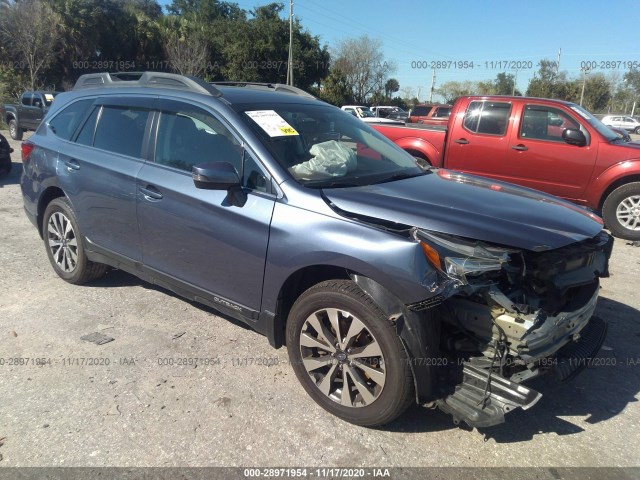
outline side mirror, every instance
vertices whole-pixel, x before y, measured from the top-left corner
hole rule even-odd
[[[562,133],[562,137],[565,142],[569,144],[581,147],[586,145],[587,143],[586,137],[582,131],[577,129],[572,129],[566,128]]]
[[[192,177],[196,188],[212,190],[226,190],[232,187],[238,186],[242,183],[234,167],[228,162],[215,162],[192,166]]]
[[[38,108],[42,108],[42,104],[41,101],[37,100],[34,102],[34,106]]]

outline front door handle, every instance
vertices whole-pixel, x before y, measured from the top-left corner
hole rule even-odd
[[[461,138],[453,141],[456,143],[461,144],[469,144],[470,142],[465,138]]]
[[[73,159],[69,159],[64,161],[64,163],[66,166],[68,171],[76,170],[80,170],[80,165],[77,160]]]
[[[518,144],[511,147],[513,149],[519,151],[524,151],[529,150],[527,149],[529,148],[522,144]]]
[[[163,195],[154,187],[150,185],[149,185],[145,188],[141,187],[140,190],[147,200],[159,200],[163,198]]]

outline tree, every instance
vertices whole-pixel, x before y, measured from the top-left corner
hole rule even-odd
[[[584,90],[583,107],[588,110],[593,112],[597,112],[605,110],[611,98],[610,86],[604,75],[601,73],[596,73],[598,74],[589,75],[584,82]],[[583,80],[574,80],[574,88],[576,92],[582,89]],[[579,101],[579,97],[570,99],[574,101]]]
[[[510,73],[503,72],[497,74],[495,81],[494,79],[495,95],[522,95],[515,87],[515,75]]]
[[[30,87],[33,91],[40,83],[41,74],[55,59],[59,49],[59,43],[61,36],[59,25],[60,19],[51,8],[40,0],[22,0],[18,2],[6,2],[1,5],[0,26],[0,35],[14,60],[24,65],[27,72]]]
[[[384,91],[385,89],[385,98],[390,99],[393,93],[398,92],[400,87],[399,84],[398,80],[394,78],[390,78],[385,84]]]
[[[206,38],[203,30],[196,22],[190,22],[185,18],[173,16],[168,16],[163,21],[162,34],[164,42],[164,48],[170,69],[183,75],[200,76],[204,73],[207,67],[208,57],[209,52]]]
[[[366,35],[361,37],[343,40],[338,45],[334,54],[335,59],[333,63],[344,75],[352,89],[352,96],[357,103],[364,103],[370,95],[377,91],[383,91],[386,79],[396,68],[394,62],[386,61],[381,50],[382,44],[380,40],[370,38]]]
[[[338,68],[334,68],[324,81],[319,92],[319,97],[323,100],[336,106],[340,106],[352,103],[352,92],[345,76]]]
[[[564,100],[575,100],[576,88],[574,82],[568,81],[566,72],[558,72],[557,62],[544,59],[539,62],[539,70],[530,81],[526,92],[527,96],[546,98],[552,98]]]
[[[451,81],[443,83],[439,88],[436,89],[436,93],[444,98],[445,103],[452,103],[460,96],[477,94],[479,89],[478,82],[466,81],[458,82],[460,81]]]

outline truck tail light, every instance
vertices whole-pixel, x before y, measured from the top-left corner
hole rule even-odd
[[[21,145],[21,153],[22,161],[23,163],[27,163],[29,159],[29,157],[35,146],[34,144],[27,142],[23,142]]]

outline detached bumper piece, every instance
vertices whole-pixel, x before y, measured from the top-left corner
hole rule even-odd
[[[541,394],[533,390],[511,381],[495,373],[489,374],[488,370],[478,368],[465,363],[463,367],[463,380],[454,393],[437,402],[438,408],[447,413],[452,415],[456,424],[463,421],[472,427],[487,427],[504,423],[504,415],[519,407],[525,410],[531,407],[541,398]],[[488,388],[486,383],[490,381]]]
[[[571,342],[559,350],[556,355],[557,362],[553,370],[554,374],[558,377],[560,381],[567,381],[573,378],[592,362],[592,358],[597,354],[603,343],[607,333],[607,323],[595,315],[580,333],[580,338],[576,341]]]

